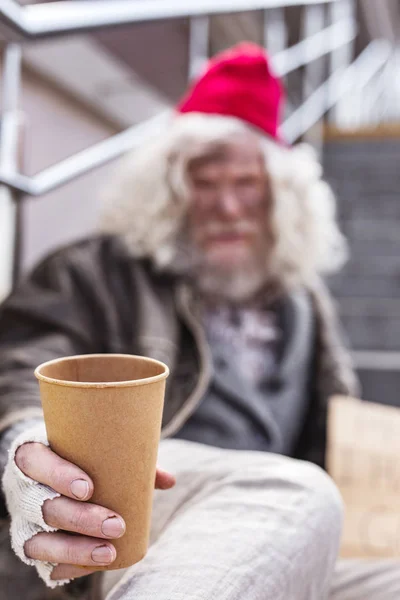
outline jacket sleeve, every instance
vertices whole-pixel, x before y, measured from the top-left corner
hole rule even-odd
[[[61,251],[46,260],[36,268],[30,276],[25,279],[0,307],[0,434],[16,421],[41,415],[38,385],[33,373],[34,369],[42,362],[65,355],[90,353],[98,346],[96,338],[95,316],[98,316],[98,307],[93,306],[93,294],[89,293],[89,286],[85,275],[86,269],[77,264]],[[102,325],[97,320],[97,328]]]

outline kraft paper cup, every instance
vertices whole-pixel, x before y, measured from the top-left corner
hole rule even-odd
[[[108,508],[122,515],[126,523],[126,532],[122,538],[112,541],[117,551],[117,559],[107,569],[125,568],[141,560],[146,554],[149,538],[152,503],[166,379],[169,373],[168,367],[161,362],[145,357],[116,354],[95,354],[62,358],[44,363],[36,368],[35,375],[39,381],[41,398],[48,438],[51,447],[58,455],[82,468],[94,481],[94,493],[90,501]]]

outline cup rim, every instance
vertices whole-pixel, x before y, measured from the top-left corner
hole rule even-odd
[[[140,386],[158,382],[167,378],[169,374],[169,369],[167,365],[160,361],[149,357],[139,355],[116,353],[95,353],[89,354],[74,355],[53,359],[40,364],[36,368],[34,372],[35,377],[40,381],[56,385],[67,387],[90,388],[119,388]],[[100,382],[82,382],[58,379],[46,376],[41,373],[41,369],[51,364],[78,359],[93,358],[97,357],[112,357],[135,358],[161,366],[163,368],[163,372],[157,375],[146,378],[122,381]]]

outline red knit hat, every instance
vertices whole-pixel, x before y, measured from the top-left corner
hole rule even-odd
[[[177,107],[178,113],[198,112],[236,117],[261,130],[273,138],[281,141],[279,135],[280,113],[284,95],[282,82],[272,73],[268,57],[264,49],[250,42],[245,42],[219,54],[209,61],[205,71],[200,77],[190,88]]]

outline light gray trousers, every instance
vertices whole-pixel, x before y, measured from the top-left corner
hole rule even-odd
[[[107,573],[103,580],[103,599],[113,600],[328,600],[400,600],[400,569],[396,563],[379,563],[341,562],[335,567],[342,522],[342,507],[338,492],[326,474],[313,465],[270,454],[254,452],[228,451],[177,440],[168,440],[160,443],[159,466],[177,475],[177,485],[172,491],[155,493],[151,546],[144,560],[129,569]]]

